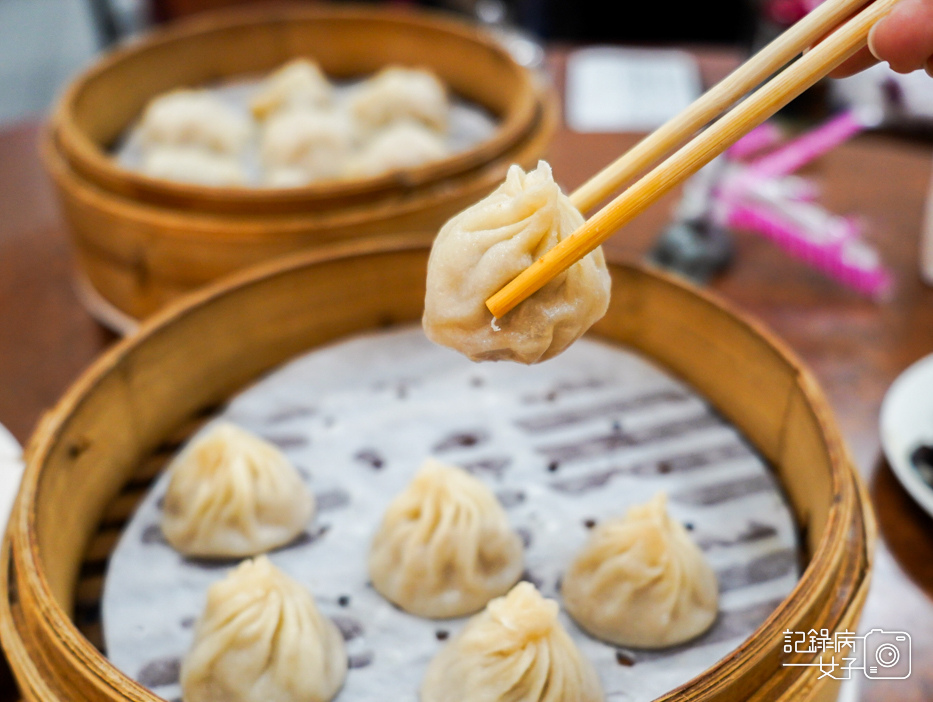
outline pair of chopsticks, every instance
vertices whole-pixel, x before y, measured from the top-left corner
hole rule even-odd
[[[498,319],[609,238],[616,231],[794,99],[867,44],[868,30],[890,11],[899,0],[877,0],[852,17],[868,0],[827,0],[685,109],[571,194],[570,199],[582,212],[590,209],[682,144],[681,148],[631,186],[486,301],[487,308]],[[699,134],[694,134],[803,51],[803,55]]]

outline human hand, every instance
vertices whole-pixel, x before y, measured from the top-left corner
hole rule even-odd
[[[886,61],[897,73],[908,73],[922,68],[933,77],[933,0],[901,0],[888,15],[877,23],[869,32],[868,45],[829,75],[836,78],[852,75],[881,61]]]

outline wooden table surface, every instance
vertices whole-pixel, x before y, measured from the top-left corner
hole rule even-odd
[[[913,638],[913,674],[905,681],[859,681],[856,699],[866,702],[933,700],[933,521],[912,502],[886,465],[879,448],[878,415],[883,395],[896,376],[912,362],[933,352],[933,288],[923,286],[918,273],[918,239],[933,147],[891,136],[873,135],[858,138],[810,166],[806,173],[822,187],[822,202],[836,212],[857,214],[868,222],[868,234],[898,278],[894,298],[881,304],[864,300],[783,254],[768,242],[749,234],[736,235],[737,259],[731,270],[713,285],[719,293],[766,322],[810,365],[827,393],[858,466],[868,485],[880,525],[875,574],[860,627],[907,631]],[[116,337],[96,324],[79,303],[72,286],[72,259],[67,232],[36,154],[37,123],[0,128],[0,422],[25,443],[42,412],[54,403],[71,381]],[[625,134],[579,134],[560,130],[549,158],[560,181],[569,190],[634,143],[636,136]],[[607,247],[623,255],[641,257],[667,219],[673,200],[668,197],[612,239]],[[718,79],[735,63],[727,54],[699,52],[706,81]],[[562,84],[565,51],[550,51],[548,64],[559,88]]]

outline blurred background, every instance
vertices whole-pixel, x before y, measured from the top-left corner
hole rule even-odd
[[[76,72],[88,63],[94,55],[120,38],[132,35],[150,23],[152,9],[146,0],[0,0],[0,124],[21,121],[46,110],[63,84]]]
[[[210,9],[264,0],[0,0],[0,124],[22,121],[46,110],[61,86],[100,51],[155,24]],[[679,3],[675,13],[667,3],[650,3],[639,6],[638,16],[621,23],[605,22],[605,4],[596,0],[426,0],[422,4],[471,16],[487,24],[519,26],[541,40],[619,42],[649,44],[670,42],[729,45],[748,48],[769,31],[767,25],[774,5],[779,13],[797,4],[792,0],[758,6],[751,0],[719,0],[703,3]]]

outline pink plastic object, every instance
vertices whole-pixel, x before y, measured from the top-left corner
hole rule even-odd
[[[734,160],[745,160],[766,149],[774,146],[782,140],[783,136],[782,130],[772,122],[765,122],[748,133],[726,151],[727,158]]]
[[[855,111],[847,111],[832,119],[823,125],[751,163],[750,168],[757,177],[768,177],[792,173],[807,163],[832,150],[866,128],[865,119],[857,115]]]
[[[836,215],[816,204],[817,188],[810,180],[789,174],[875,123],[876,117],[870,113],[850,111],[841,114],[816,129],[757,158],[752,157],[780,143],[781,133],[777,126],[766,124],[752,131],[727,152],[725,164],[710,175],[714,182],[708,190],[712,201],[707,213],[718,225],[756,232],[773,241],[786,251],[855,290],[875,298],[887,296],[892,288],[892,280],[876,253],[861,237],[862,227],[855,219]]]
[[[824,241],[815,241],[801,235],[801,229],[798,224],[761,205],[743,204],[730,208],[727,221],[728,226],[758,232],[774,242],[793,256],[822,271],[842,283],[875,299],[885,298],[892,289],[892,279],[883,267],[876,253],[857,237],[857,232],[853,232],[853,221],[842,217],[832,218],[827,236]]]

